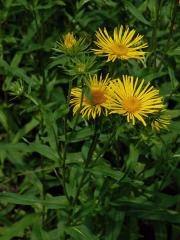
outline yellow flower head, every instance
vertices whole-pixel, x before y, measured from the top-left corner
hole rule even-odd
[[[96,33],[96,35],[97,41],[96,39],[95,43],[99,49],[93,49],[94,53],[97,55],[106,56],[108,57],[107,62],[110,61],[114,62],[117,59],[125,60],[132,59],[144,59],[144,54],[146,53],[142,51],[142,48],[144,48],[148,47],[147,43],[141,44],[141,39],[142,41],[143,36],[138,34],[135,37],[135,30],[129,30],[129,28],[124,29],[122,25],[118,30],[117,26],[114,30],[114,32],[113,37],[110,36],[107,31],[105,27],[103,32],[100,28]]]
[[[154,131],[159,132],[162,130],[160,129],[168,129],[168,125],[170,124],[171,120],[170,116],[165,114],[161,114],[161,115],[157,117],[157,118],[152,121],[151,126]]]
[[[64,37],[64,38],[59,41],[56,42],[55,48],[53,48],[54,51],[59,54],[60,53],[64,54],[68,56],[76,56],[80,54],[78,53],[81,53],[87,49],[88,45],[86,42],[86,39],[81,37],[82,38],[76,39],[73,32],[68,32]],[[56,58],[55,56],[54,58]]]
[[[72,32],[70,32],[66,34],[64,38],[64,46],[69,49],[73,47],[76,43],[76,38],[75,40],[74,33]]]
[[[127,116],[127,121],[132,123],[134,126],[135,122],[135,118],[142,122],[145,127],[146,123],[144,119],[146,117],[150,114],[156,113],[164,108],[162,101],[162,97],[158,96],[159,91],[152,86],[151,87],[149,83],[143,88],[144,80],[139,83],[138,78],[134,81],[134,76],[123,76],[123,80],[118,79],[110,82],[109,88],[109,94],[105,96],[107,97],[106,106],[110,111],[110,113],[116,113],[122,115]]]
[[[103,111],[106,115],[108,114],[107,109],[103,108],[107,98],[105,96],[107,93],[107,88],[110,79],[107,74],[104,80],[101,75],[99,79],[99,81],[97,75],[93,75],[95,76],[91,77],[87,83],[87,89],[82,90],[84,89],[77,87],[72,89],[71,92],[71,98],[70,103],[73,107],[73,112],[74,114],[78,112],[79,110],[82,117],[88,116],[88,120],[91,116],[94,120],[97,116],[100,116]]]

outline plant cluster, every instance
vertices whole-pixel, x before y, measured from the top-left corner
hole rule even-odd
[[[45,240],[114,240],[118,239],[131,240],[149,239],[154,240],[179,240],[180,235],[179,192],[180,126],[180,100],[178,74],[180,65],[178,39],[180,35],[178,31],[179,17],[179,2],[174,0],[119,1],[83,0],[51,0],[45,1],[9,0],[0,2],[0,78],[1,82],[0,125],[0,240],[18,239]]]

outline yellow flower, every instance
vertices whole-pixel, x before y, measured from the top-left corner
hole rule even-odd
[[[108,57],[107,62],[110,61],[114,62],[117,59],[125,60],[132,59],[144,59],[144,54],[146,53],[142,51],[142,48],[144,48],[148,47],[147,43],[142,44],[141,41],[143,37],[143,35],[136,34],[138,35],[134,36],[136,31],[133,29],[134,30],[129,30],[129,28],[127,28],[123,31],[124,29],[122,25],[118,30],[117,26],[114,30],[113,38],[109,35],[105,27],[103,32],[100,28],[96,33],[97,41],[96,39],[95,43],[99,49],[93,49],[94,53],[97,55],[106,56]]]
[[[125,75],[122,81],[119,79],[112,81],[109,86],[109,95],[106,95],[107,99],[106,103],[106,107],[110,109],[110,113],[116,113],[122,115],[127,116],[127,121],[132,123],[134,126],[135,122],[135,118],[142,122],[145,127],[146,123],[144,119],[146,117],[150,114],[156,113],[164,108],[162,101],[162,97],[158,96],[159,91],[148,83],[143,89],[144,79],[139,83],[137,77],[134,83],[134,77]]]
[[[57,58],[59,57],[59,53],[62,53],[68,56],[76,56],[81,54],[79,53],[81,53],[87,49],[88,45],[86,42],[86,39],[81,37],[82,38],[76,39],[73,32],[68,32],[64,37],[63,39],[60,39],[60,41],[57,41],[55,47],[53,49],[58,55],[53,58]]]
[[[161,115],[157,117],[157,118],[152,121],[151,126],[154,131],[159,132],[160,132],[161,129],[168,129],[168,125],[170,124],[171,120],[170,116],[165,114],[161,114]]]
[[[71,48],[76,44],[76,40],[74,36],[74,33],[72,32],[67,33],[64,37],[64,46],[69,49],[70,48]]]
[[[95,76],[91,77],[87,83],[87,89],[82,90],[84,89],[77,87],[72,89],[71,92],[71,98],[70,103],[73,107],[73,112],[74,114],[78,112],[79,110],[82,117],[88,116],[88,120],[91,116],[94,120],[97,116],[99,116],[104,112],[106,116],[108,113],[107,109],[103,108],[107,98],[105,96],[107,93],[107,87],[109,83],[110,77],[109,79],[109,74],[107,74],[104,80],[101,75],[99,79],[99,81],[97,75],[93,75]]]

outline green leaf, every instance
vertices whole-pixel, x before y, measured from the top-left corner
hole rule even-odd
[[[67,58],[63,56],[58,56],[60,57],[54,57],[52,62],[47,66],[47,69],[50,70],[50,69],[61,65],[65,65],[67,61]]]
[[[93,135],[93,132],[91,128],[90,127],[87,127],[80,129],[75,132],[74,131],[72,135],[70,131],[67,135],[70,136],[70,142],[78,142],[83,141]],[[60,135],[60,140],[63,141],[65,140],[65,138],[63,134],[61,137]]]
[[[5,113],[1,108],[0,111],[0,122],[6,131],[8,131],[9,127],[8,126],[8,119]]]
[[[148,7],[151,13],[152,22],[153,20],[154,22],[157,16],[157,10],[156,12],[157,5],[157,1],[155,0],[149,0],[148,3]]]
[[[3,231],[1,228],[1,232],[0,235],[1,235],[0,239],[3,240],[10,240],[14,238],[15,237],[23,237],[25,232],[25,229],[29,226],[30,226],[35,222],[38,220],[36,214],[27,214],[29,215],[25,216],[20,220],[10,226],[6,227],[3,227]]]
[[[128,214],[129,214],[133,216],[135,215],[137,218],[150,220],[167,222],[172,223],[180,224],[180,215],[178,211],[174,211],[166,209],[161,207],[157,207],[157,204],[152,203],[144,199],[145,200],[138,198],[133,199],[121,198],[116,203],[112,202],[111,204],[121,211],[125,211],[127,215]]]
[[[73,164],[71,163],[75,164],[82,163],[83,162],[82,153],[80,152],[77,152],[73,153],[67,153],[67,157],[66,162],[68,164]]]
[[[147,82],[152,81],[152,83],[154,82],[151,80],[157,79],[168,74],[168,72],[159,72],[155,73],[157,72],[151,72],[153,73],[149,73],[148,75],[141,76],[144,78],[145,82]]]
[[[11,62],[10,67],[13,68],[17,67],[21,61],[23,56],[24,55],[20,52],[17,52],[14,56]]]
[[[101,164],[96,165],[89,169],[89,171],[95,174],[95,175],[100,174],[101,174],[106,177],[108,176],[118,181],[123,178],[124,174],[124,173],[119,170],[116,170],[112,168],[108,164],[101,162]]]
[[[23,137],[33,129],[38,126],[39,122],[39,120],[37,120],[37,119],[33,117],[31,121],[29,122],[22,128],[18,131],[12,140],[12,143],[16,143]]]
[[[77,10],[79,10],[87,3],[91,1],[89,0],[81,0],[76,2],[76,6]]]
[[[27,194],[21,195],[16,193],[6,192],[2,192],[4,193],[0,193],[0,202],[6,203],[10,203],[22,205],[35,205],[40,204],[44,206],[48,209],[62,209],[67,208],[68,204],[68,203],[67,199],[63,196],[53,197],[48,195],[45,200],[42,200],[35,197],[31,195],[25,195]]]
[[[135,16],[138,20],[147,25],[151,26],[150,22],[146,20],[142,14],[132,3],[128,1],[124,1],[125,6],[127,9],[127,10],[131,12],[131,14]]]
[[[125,163],[127,169],[135,169],[136,164],[139,157],[139,152],[137,148],[132,144],[130,144],[129,155]]]
[[[90,228],[86,228],[88,227],[84,225],[80,225],[78,226],[67,227],[66,229],[66,232],[72,237],[73,237],[74,240],[96,240],[100,239],[96,237],[89,229]]]
[[[123,226],[124,219],[125,217],[125,213],[120,211],[116,211],[115,209],[112,209],[110,213],[108,215],[110,216],[112,223],[108,224],[107,223],[106,231],[105,240],[111,240],[118,239],[118,237],[120,233]]]
[[[180,194],[179,194],[172,196],[167,194],[161,193],[157,193],[156,196],[156,200],[161,207],[165,208],[169,208],[179,203],[180,201]]]
[[[34,9],[39,10],[44,10],[52,8],[55,6],[59,6],[57,5],[61,6],[65,6],[67,4],[63,1],[59,0],[56,0],[52,1],[51,3],[51,0],[48,4],[44,5],[45,4],[36,6],[36,8]]]
[[[48,111],[44,109],[42,109],[43,117],[45,125],[48,135],[48,140],[51,147],[51,148],[57,152],[58,151],[57,147],[58,149],[57,143],[58,139],[57,138],[57,128],[56,121],[55,121],[53,113]]]
[[[55,120],[59,119],[63,117],[67,114],[68,114],[69,110],[69,106],[67,104],[63,104],[54,112],[54,116]]]
[[[41,218],[39,217],[34,223],[32,227],[31,240],[49,240],[50,238],[48,234],[48,233],[45,232],[42,228],[41,222]]]
[[[167,110],[166,113],[168,116],[169,114],[172,119],[175,118],[179,117],[180,115],[180,110],[176,109],[178,110]]]
[[[28,84],[31,80],[27,75],[25,70],[15,65],[18,65],[20,60],[21,60],[22,56],[22,54],[20,53],[16,55],[15,56],[12,62],[12,66],[10,65],[4,60],[0,58],[0,68],[1,66],[4,70],[6,75],[8,75],[8,78],[5,80],[9,83],[9,85],[12,79],[12,77],[17,77],[23,80]]]
[[[52,149],[49,146],[36,142],[32,143],[29,146],[31,151],[33,152],[37,152],[43,156],[49,159],[57,162],[59,158],[58,154]]]
[[[82,172],[80,168],[76,166],[72,166],[74,167],[71,167],[69,175],[69,182],[70,183],[66,184],[67,192],[70,198],[72,195],[73,197],[76,195],[77,189],[77,184],[81,175],[82,175]]]
[[[180,132],[180,121],[177,121],[173,120],[170,125],[169,128],[170,130],[174,130],[176,134],[177,133]]]
[[[19,166],[23,165],[23,158],[26,154],[31,152],[31,150],[28,146],[27,144],[23,143],[18,143],[14,144],[10,143],[0,143],[0,156],[1,154],[3,155],[15,165]]]
[[[168,70],[170,79],[171,80],[172,88],[175,89],[176,89],[179,84],[178,80],[176,78],[174,71],[172,67],[168,66]]]
[[[180,47],[179,47],[172,49],[167,52],[168,55],[171,56],[177,56],[175,55],[179,56],[180,54]]]
[[[4,59],[0,58],[0,67],[4,69],[4,70],[6,73],[9,69],[9,65]]]

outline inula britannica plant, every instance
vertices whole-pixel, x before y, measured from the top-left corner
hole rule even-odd
[[[104,112],[106,117],[109,114],[117,114],[127,117],[127,121],[135,125],[135,119],[139,120],[144,126],[147,126],[145,119],[149,117],[151,119],[152,116],[157,115],[157,119],[152,121],[151,125],[153,129],[158,131],[162,128],[167,129],[167,127],[170,123],[170,118],[164,120],[156,114],[165,111],[165,105],[162,96],[159,95],[159,90],[150,85],[150,83],[144,84],[144,79],[140,80],[136,77],[125,75],[116,79],[109,78],[109,72],[104,79],[104,81],[101,73],[99,81],[97,75],[89,76],[89,80],[86,79],[83,86],[79,87],[75,87],[71,89],[71,98],[70,103],[73,107],[73,114],[77,113],[89,119],[91,117],[94,119],[99,116]],[[112,61],[113,63],[116,59],[120,61],[132,59],[141,60],[145,58],[145,52],[141,50],[148,47],[147,43],[142,43],[143,36],[138,34],[135,36],[136,30],[130,30],[128,26],[125,30],[122,25],[119,29],[117,26],[114,30],[113,38],[109,36],[109,35],[105,27],[103,32],[100,28],[96,35],[97,40],[94,43],[101,49],[92,49],[96,55],[100,55],[107,56],[108,58],[107,62]]]
[[[180,239],[179,189],[180,137],[180,96],[179,71],[180,67],[179,42],[180,5],[178,0],[140,0],[136,1],[104,0],[50,0],[46,1],[34,0],[30,1],[20,0],[16,1],[6,0],[0,2],[0,138],[0,240],[176,240]]]

